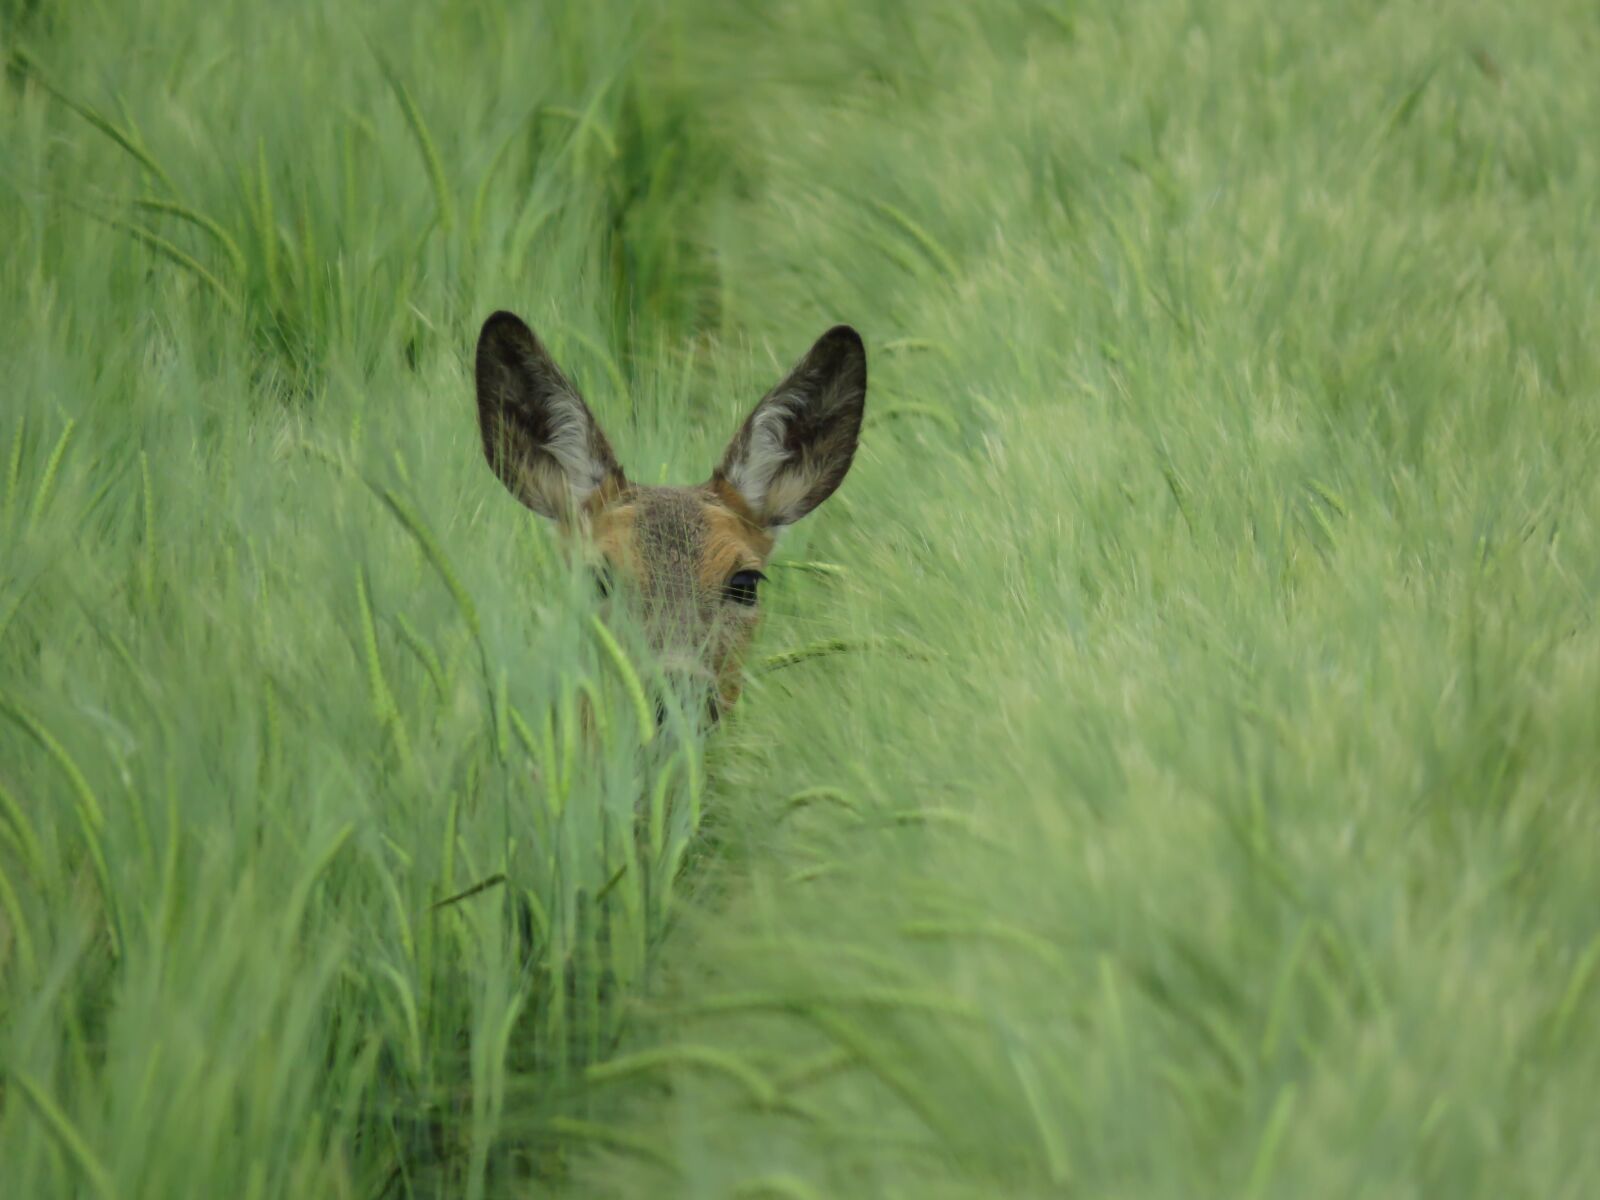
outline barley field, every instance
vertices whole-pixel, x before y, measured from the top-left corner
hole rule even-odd
[[[1119,0],[562,0],[341,4],[326,0],[0,0],[0,1197],[691,1197],[1586,1198],[1600,1187],[1600,125],[1600,18],[1591,4]],[[554,531],[508,498],[484,464],[474,417],[471,345],[494,308],[520,311],[580,384],[634,480],[697,482],[761,393],[832,323],[857,326],[871,362],[866,423],[850,478],[777,548],[742,702],[715,730],[651,711],[656,669],[625,614],[604,613]]]

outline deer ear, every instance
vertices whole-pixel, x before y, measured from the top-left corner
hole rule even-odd
[[[575,388],[561,372],[531,329],[515,315],[501,310],[484,323],[477,343],[475,367],[479,423],[485,457],[508,490],[529,508],[551,519],[567,520],[605,489],[619,490],[627,483],[595,418]]]
[[[863,414],[867,381],[865,348],[857,332],[842,324],[826,332],[791,371],[755,408],[728,446],[713,476],[713,484],[732,488],[764,527],[783,526],[799,520],[831,495],[846,475],[855,454]]]

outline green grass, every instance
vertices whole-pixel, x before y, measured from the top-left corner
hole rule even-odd
[[[156,0],[83,7],[0,3],[0,1157],[9,1195],[180,1196],[1592,1196],[1600,1187],[1591,1110],[1600,1067],[1600,290],[1599,23],[1586,5],[1454,6],[794,0],[778,7],[578,0],[389,7]],[[639,717],[651,665],[626,627],[602,627],[552,535],[501,493],[478,451],[467,357],[478,321],[501,305],[523,311],[580,381],[636,479],[697,479],[760,390],[833,320],[864,331],[872,371],[863,448],[843,490],[783,540],[742,705],[708,740]]]

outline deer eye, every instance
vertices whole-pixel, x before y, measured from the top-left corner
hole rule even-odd
[[[751,607],[757,603],[758,584],[766,578],[761,572],[753,570],[742,570],[731,575],[724,586],[724,598],[731,602]]]
[[[608,564],[599,564],[591,568],[591,572],[597,594],[603,599],[609,597],[612,591],[613,583],[611,569]]]

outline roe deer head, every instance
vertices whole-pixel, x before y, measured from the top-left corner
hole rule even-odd
[[[778,530],[802,518],[832,494],[849,470],[856,448],[865,402],[867,357],[859,334],[843,324],[828,331],[750,413],[706,482],[691,486],[643,486],[628,482],[589,407],[528,326],[511,312],[497,312],[486,320],[478,339],[475,370],[480,431],[487,462],[513,496],[539,515],[557,522],[599,572],[603,592],[616,588],[629,598],[667,675],[704,696],[712,718],[735,701],[741,687],[741,662],[759,615],[759,585]]]

